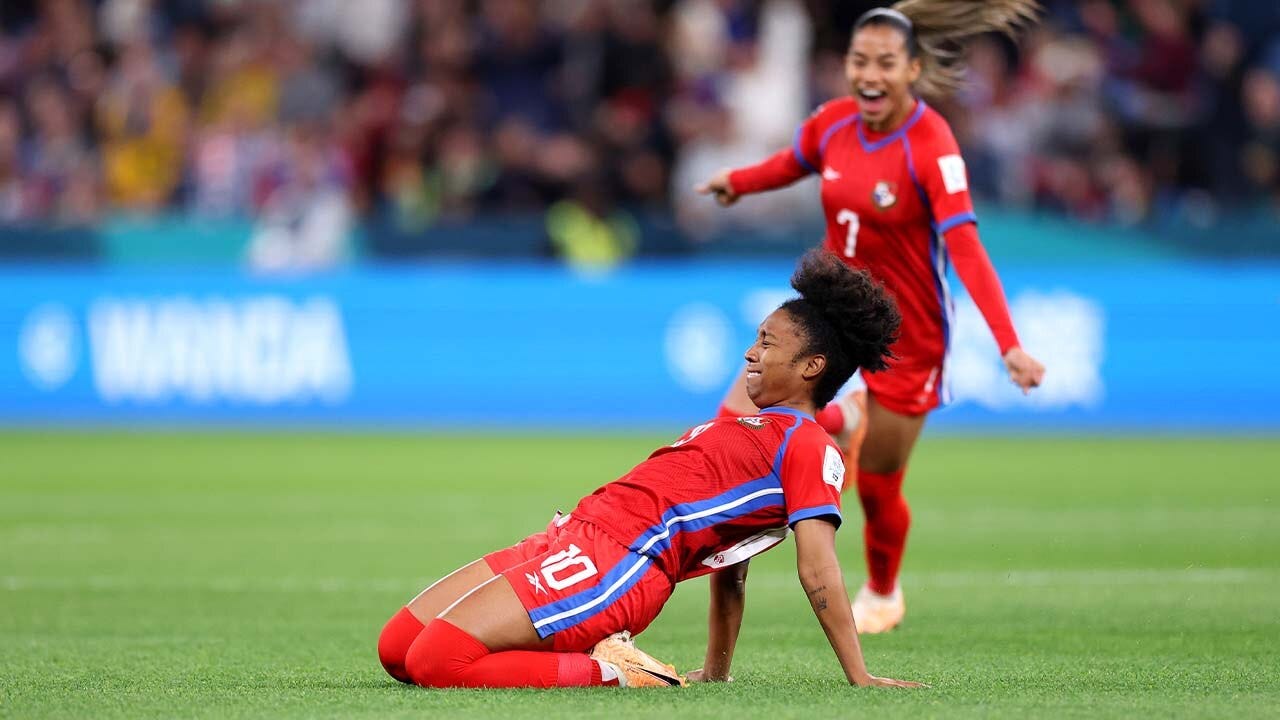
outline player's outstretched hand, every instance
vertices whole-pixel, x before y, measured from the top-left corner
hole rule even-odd
[[[726,169],[719,172],[709,180],[695,187],[695,191],[701,194],[714,194],[716,201],[722,206],[727,207],[733,205],[740,197],[733,189],[729,180],[730,170]]]
[[[1009,350],[1004,356],[1003,360],[1012,382],[1022,390],[1024,395],[1029,393],[1031,389],[1039,386],[1042,382],[1046,366],[1020,348],[1015,347]]]
[[[857,684],[862,687],[883,687],[906,688],[927,688],[931,686],[923,683],[912,681],[907,681],[868,675],[865,681]]]
[[[731,675],[723,677],[707,677],[702,668],[691,671],[686,674],[687,681],[691,683],[699,682],[733,682],[734,680]]]

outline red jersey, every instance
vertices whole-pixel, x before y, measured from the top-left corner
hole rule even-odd
[[[594,525],[632,552],[651,557],[676,582],[732,565],[777,545],[796,522],[818,516],[840,525],[840,495],[844,480],[843,454],[827,434],[809,415],[786,408],[768,408],[756,416],[719,418],[693,428],[671,446],[661,448],[621,478],[602,487],[581,501],[571,515]]]
[[[947,121],[921,100],[901,127],[886,135],[873,132],[860,121],[856,100],[846,97],[823,104],[798,130],[792,147],[760,165],[732,172],[729,183],[738,194],[757,192],[788,184],[810,173],[819,174],[827,229],[824,245],[854,267],[866,270],[895,297],[903,318],[901,337],[892,349],[898,359],[893,366],[914,367],[941,363],[946,356],[952,325],[952,301],[947,281],[948,245],[970,240],[975,249],[963,247],[964,260],[975,259],[974,271],[966,273],[957,255],[957,267],[997,338],[1002,353],[1018,344],[1000,286],[971,226],[966,232],[947,233],[976,222],[963,161]]]

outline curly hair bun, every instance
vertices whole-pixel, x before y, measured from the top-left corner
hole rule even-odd
[[[802,329],[807,338],[804,353],[827,356],[827,370],[815,389],[815,400],[820,406],[831,400],[839,389],[858,368],[872,371],[885,369],[891,354],[889,348],[896,341],[901,318],[895,302],[883,287],[863,271],[852,269],[834,255],[822,249],[814,249],[803,255],[791,280],[791,285],[801,296],[781,305]]]

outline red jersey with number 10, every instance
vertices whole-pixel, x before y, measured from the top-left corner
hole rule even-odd
[[[948,229],[976,221],[968,189],[966,171],[955,140],[945,119],[921,100],[901,127],[888,134],[875,134],[860,121],[856,100],[844,97],[824,104],[798,129],[789,158],[764,170],[754,168],[735,171],[729,179],[736,193],[760,192],[816,172],[821,178],[821,196],[826,218],[825,246],[855,268],[865,269],[893,294],[903,317],[903,332],[893,351],[898,358],[894,366],[940,365],[950,341],[952,304],[947,281],[947,253],[941,237]]]
[[[842,453],[826,432],[808,415],[786,408],[768,408],[755,416],[718,418],[692,429],[670,446],[661,448],[627,474],[583,499],[572,512],[572,517],[592,523],[629,550],[652,557],[676,583],[741,561],[781,543],[789,527],[804,519],[821,517],[840,525],[840,494],[845,475]]]

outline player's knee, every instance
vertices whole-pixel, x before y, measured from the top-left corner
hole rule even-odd
[[[411,682],[423,687],[437,687],[442,686],[443,672],[443,663],[442,650],[434,640],[430,631],[433,621],[415,640],[407,651],[405,659],[405,670]]]
[[[378,652],[380,661],[389,675],[402,682],[408,683],[413,682],[406,669],[406,658],[409,648],[424,628],[423,624],[412,615],[407,608],[403,608],[386,623],[378,639]]]
[[[405,668],[411,681],[419,686],[431,688],[459,687],[466,685],[463,676],[467,668],[475,658],[456,640],[461,631],[441,619],[436,619],[431,621],[410,646],[405,658]]]

